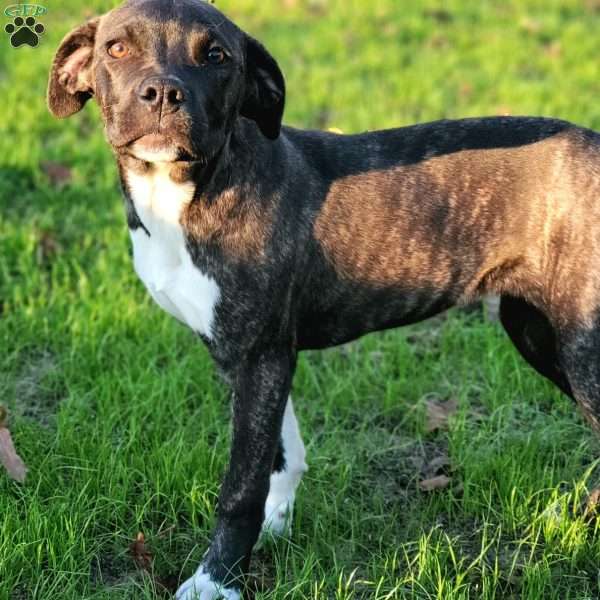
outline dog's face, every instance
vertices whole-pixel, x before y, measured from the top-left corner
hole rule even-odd
[[[57,51],[50,74],[48,89],[48,106],[55,116],[66,117],[80,110],[90,97],[95,97],[100,106],[109,142],[118,153],[133,155],[143,160],[208,160],[222,147],[239,116],[255,121],[265,136],[273,140],[279,135],[285,94],[283,77],[275,61],[259,43],[243,32],[215,8],[202,0],[131,0],[121,7],[88,22],[67,35]]]

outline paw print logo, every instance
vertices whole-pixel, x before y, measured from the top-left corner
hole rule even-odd
[[[39,44],[39,36],[44,33],[45,27],[41,23],[37,23],[35,18],[31,16],[24,19],[20,16],[13,18],[13,22],[6,25],[4,30],[7,34],[11,35],[10,40],[11,45],[16,48],[25,44],[35,47]]]

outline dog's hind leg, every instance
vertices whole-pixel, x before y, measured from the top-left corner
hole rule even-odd
[[[587,419],[598,433],[600,433],[600,316],[596,317],[593,325],[562,326],[560,330],[555,329],[543,313],[523,300],[507,296],[501,298],[500,313],[502,323],[516,347],[526,360],[540,373],[552,381],[565,393],[576,401]]]
[[[263,534],[279,536],[289,534],[291,530],[291,521],[296,489],[307,466],[305,462],[305,450],[290,395],[287,402],[283,421],[279,446],[270,480],[269,493],[265,505],[265,518],[262,529]]]
[[[542,312],[524,300],[509,296],[502,296],[500,306],[500,319],[512,342],[527,362],[541,374],[552,381],[566,394],[573,397],[571,386],[562,366],[558,351],[559,343],[553,326]]]
[[[596,319],[594,327],[580,327],[564,334],[560,351],[561,364],[568,378],[576,400],[588,420],[598,433],[600,430],[600,319]]]

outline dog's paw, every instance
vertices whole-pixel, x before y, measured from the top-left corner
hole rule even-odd
[[[225,600],[241,600],[241,595],[239,591],[233,588],[224,587],[220,584],[212,580],[211,576],[205,569],[203,565],[200,566],[194,575],[183,583],[176,592],[176,600],[215,600],[223,598]]]
[[[294,498],[294,494],[282,500],[281,497],[272,499],[269,497],[265,505],[265,519],[262,526],[261,535],[262,538],[271,536],[278,537],[288,537],[291,535]]]

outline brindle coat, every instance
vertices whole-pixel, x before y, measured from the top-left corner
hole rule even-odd
[[[170,171],[174,182],[193,182],[197,193],[179,220],[195,267],[215,280],[221,291],[208,348],[234,389],[231,463],[220,494],[217,525],[203,567],[213,581],[236,588],[235,578],[246,571],[260,529],[271,469],[285,462],[277,442],[298,351],[343,343],[366,333],[417,321],[486,293],[501,294],[501,321],[524,358],[578,402],[596,427],[600,413],[599,309],[600,305],[600,135],[560,120],[536,118],[490,118],[440,122],[350,136],[280,127],[285,95],[283,75],[268,52],[211,6],[192,0],[168,1],[144,0],[131,2],[78,28],[63,40],[52,67],[47,95],[51,112],[62,118],[75,112],[92,96],[98,101],[120,169],[129,228],[145,228],[137,214],[124,172],[151,173],[156,166],[135,157],[130,145],[146,134],[161,132],[179,149]],[[178,85],[186,100],[173,106],[163,98],[160,111],[146,111],[140,86],[156,75]],[[116,40],[124,40],[130,49],[126,59],[112,60],[105,51]],[[214,65],[206,63],[207,50],[217,44],[227,59]]]

